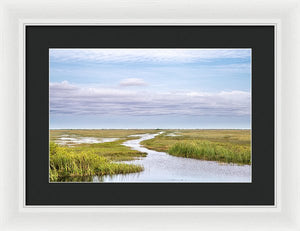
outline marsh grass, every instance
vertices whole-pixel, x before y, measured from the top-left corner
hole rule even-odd
[[[129,139],[136,139],[139,137],[129,137],[132,135],[150,133],[156,133],[162,130],[134,129],[130,130],[122,129],[90,129],[70,129],[68,130],[50,130],[50,161],[50,181],[74,181],[74,179],[79,179],[83,177],[90,177],[95,175],[102,176],[107,175],[131,173],[143,171],[143,167],[138,165],[119,163],[114,162],[133,160],[140,157],[144,157],[148,154],[134,150],[121,144]],[[251,164],[250,130],[214,130],[186,129],[182,130],[178,129],[170,129],[150,140],[144,140],[141,144],[150,149],[167,152],[172,155],[189,158],[218,161],[228,163],[247,164]],[[61,146],[54,143],[62,136],[77,137],[116,138],[120,139],[112,142],[98,143],[84,143],[78,144],[70,142],[71,146]],[[168,136],[168,134],[175,134],[179,136]]]
[[[173,145],[168,149],[168,153],[175,156],[179,156],[189,158],[201,159],[206,160],[217,161],[230,163],[247,164],[251,164],[251,155],[250,148],[243,146],[234,144],[216,143],[208,141],[193,141],[189,142],[178,142]]]
[[[91,151],[96,154],[105,158],[112,161],[128,161],[133,160],[140,157],[144,157],[148,154],[134,150],[126,146],[122,145],[122,143],[128,140],[133,139],[137,139],[137,137],[127,137],[131,135],[150,133],[157,133],[157,130],[151,129],[65,129],[63,130],[50,130],[50,141],[54,142],[58,141],[61,137],[65,136],[72,137],[82,137],[105,138],[119,138],[119,140],[114,141],[110,142],[100,143],[82,143],[78,144],[70,142],[67,142],[66,145],[71,150],[76,153],[87,152]]]
[[[54,141],[59,138],[63,135],[66,135],[72,137],[86,137],[105,138],[126,138],[130,135],[140,134],[151,133],[157,133],[158,131],[159,130],[151,129],[54,129],[50,130],[50,141]]]
[[[74,151],[76,153],[87,152],[92,150],[94,153],[100,156],[107,158],[108,160],[115,161],[126,161],[133,160],[139,157],[144,157],[148,154],[146,153],[140,152],[136,150],[132,150],[132,149],[126,146],[122,145],[123,142],[130,139],[135,139],[133,138],[126,138],[128,139],[123,139],[112,142],[101,143],[89,144],[83,144],[77,145],[70,147],[70,150]]]
[[[72,151],[70,148],[58,146],[58,145],[50,141],[50,172],[49,177],[51,182],[59,181],[63,181],[63,179],[68,177],[91,176],[96,175],[101,176],[105,175],[122,174],[137,172],[143,171],[143,167],[138,165],[118,163],[114,163],[110,161],[106,158],[102,156],[96,155],[93,151],[77,152]]]
[[[142,144],[146,147],[154,150],[167,152],[172,155],[190,158],[218,161],[228,163],[247,164],[251,164],[251,149],[250,145],[251,141],[251,137],[250,130],[222,130],[216,129],[214,130],[188,129],[182,130],[166,130],[166,132],[150,140],[143,141]],[[168,134],[175,132],[181,136],[168,136]]]

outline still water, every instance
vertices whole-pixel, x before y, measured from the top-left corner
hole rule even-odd
[[[130,147],[135,150],[148,153],[147,157],[142,157],[136,160],[122,162],[124,163],[144,165],[144,171],[139,173],[123,174],[102,177],[94,176],[92,179],[93,182],[251,182],[251,165],[243,165],[243,166],[232,164],[223,164],[213,161],[206,161],[172,156],[164,152],[159,152],[147,149],[140,144],[141,141],[151,139],[160,134],[150,134],[134,135],[140,137],[139,139],[131,140],[124,142],[123,145]]]

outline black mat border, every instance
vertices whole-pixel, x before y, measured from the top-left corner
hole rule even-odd
[[[26,205],[274,205],[274,65],[274,26],[34,26],[26,26],[26,147],[26,185]],[[49,124],[48,103],[49,85],[48,48],[252,48],[252,151],[253,155],[252,176],[252,183],[99,183],[48,183],[48,144]]]

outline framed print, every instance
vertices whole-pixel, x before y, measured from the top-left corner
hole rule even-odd
[[[299,180],[300,175],[299,166],[300,158],[298,154],[299,145],[300,114],[299,99],[299,63],[300,9],[297,1],[265,0],[257,2],[237,1],[192,1],[187,2],[175,1],[91,1],[87,2],[62,0],[26,1],[11,0],[0,2],[0,95],[1,108],[0,119],[1,128],[0,177],[0,230],[28,230],[59,229],[76,231],[89,229],[118,230],[200,230],[280,230],[298,231],[300,226]],[[255,128],[255,116],[251,122],[251,131],[259,140],[273,136],[274,176],[267,175],[269,167],[262,168],[255,164],[265,160],[255,158],[257,144],[253,143],[251,151],[251,182],[187,182],[183,183],[167,182],[154,183],[166,187],[159,189],[150,186],[151,182],[139,183],[145,188],[131,188],[126,192],[138,193],[138,197],[119,190],[121,183],[130,188],[139,182],[122,183],[118,182],[49,182],[49,164],[48,146],[50,135],[45,135],[52,123],[49,111],[49,86],[52,78],[49,74],[49,48],[62,49],[105,49],[96,43],[102,40],[102,46],[107,33],[99,40],[95,33],[93,36],[75,32],[67,38],[61,35],[68,32],[67,27],[94,27],[104,27],[147,26],[193,27],[262,27],[273,28],[274,65],[273,82],[266,81],[262,86],[258,81],[263,81],[268,78],[266,73],[255,78],[259,72],[257,66],[262,56],[255,53],[252,44],[237,44],[235,39],[230,38],[230,33],[219,35],[209,41],[209,47],[192,43],[193,38],[182,33],[174,33],[174,38],[180,38],[182,43],[177,43],[170,37],[165,44],[158,44],[162,36],[152,37],[153,33],[149,35],[154,45],[142,44],[142,31],[135,34],[139,41],[133,41],[131,45],[116,47],[113,41],[124,42],[130,37],[129,33],[121,37],[119,32],[112,40],[109,49],[200,49],[215,48],[220,49],[251,48],[251,89],[267,89],[273,84],[273,104],[267,103],[269,94],[267,90],[261,96],[251,90],[251,105],[258,101],[265,105],[256,119],[264,118],[267,111],[273,106],[273,121],[268,121],[261,126],[268,125],[263,131],[260,126]],[[27,30],[31,27],[63,28],[59,34],[37,31],[30,38],[44,34],[39,41],[30,45],[40,47],[30,51],[41,58],[36,63],[27,56]],[[107,198],[114,197],[115,205],[109,202],[104,206],[102,202],[100,186],[109,186],[112,190],[106,193]],[[247,204],[243,202],[256,198],[270,198],[270,194],[274,195],[273,201]],[[259,158],[273,159],[266,156],[271,143],[266,139],[263,145],[264,152]],[[197,195],[201,200],[196,206],[194,198],[197,184],[203,185],[202,191]],[[141,86],[147,88],[152,84],[144,76],[127,76],[122,80],[130,78],[142,78],[147,85]],[[170,184],[186,185],[190,191],[179,188],[169,188]],[[252,33],[238,33],[237,38],[250,38]],[[95,82],[84,81],[84,85],[99,89]],[[156,201],[151,201],[151,195],[162,197],[160,206]],[[36,126],[43,132],[33,133],[27,132]],[[102,137],[89,136],[97,139],[106,138],[119,138],[107,135]],[[27,116],[35,126],[26,126]],[[215,40],[229,43],[216,46]],[[130,202],[125,205],[120,203],[125,197]],[[30,62],[31,75],[27,75],[27,66]],[[89,39],[79,45],[78,38]],[[268,135],[269,127],[274,128],[273,135]],[[34,82],[35,87],[26,83],[28,79]],[[27,166],[26,162],[38,162],[38,164]],[[191,198],[190,204],[186,203],[182,198]],[[259,185],[254,193],[250,186]],[[255,41],[262,42],[266,36],[262,36]],[[272,186],[266,184],[271,177],[273,182]],[[113,87],[121,87],[119,79]],[[57,44],[57,40],[64,40],[65,44]],[[183,63],[178,63],[172,68],[179,68]],[[36,151],[42,148],[41,155],[37,156]],[[129,91],[133,86],[122,86]],[[26,140],[32,140],[31,145],[27,146]],[[49,39],[49,45],[40,45]],[[224,86],[224,80],[219,80],[220,86]],[[187,74],[191,74],[192,69],[186,69]],[[163,92],[164,88],[158,87],[157,91]],[[64,67],[61,74],[68,74]],[[170,140],[177,136],[165,136]],[[262,175],[266,177],[264,181],[258,177]],[[180,90],[186,86],[180,84]],[[40,182],[46,182],[42,188]],[[95,200],[95,193],[100,199]],[[202,39],[208,35],[202,34]],[[59,79],[60,84],[65,79]],[[110,106],[112,112],[117,112]],[[32,173],[28,176],[26,170]],[[148,205],[142,203],[148,200]],[[238,193],[233,197],[232,192]],[[125,96],[119,99],[126,100]]]
[[[26,26],[26,205],[266,205],[274,205],[274,27],[270,26]],[[89,197],[79,197],[87,189]]]

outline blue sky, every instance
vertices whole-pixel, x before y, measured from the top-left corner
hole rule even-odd
[[[250,128],[251,88],[251,49],[50,49],[50,128],[187,128]]]

